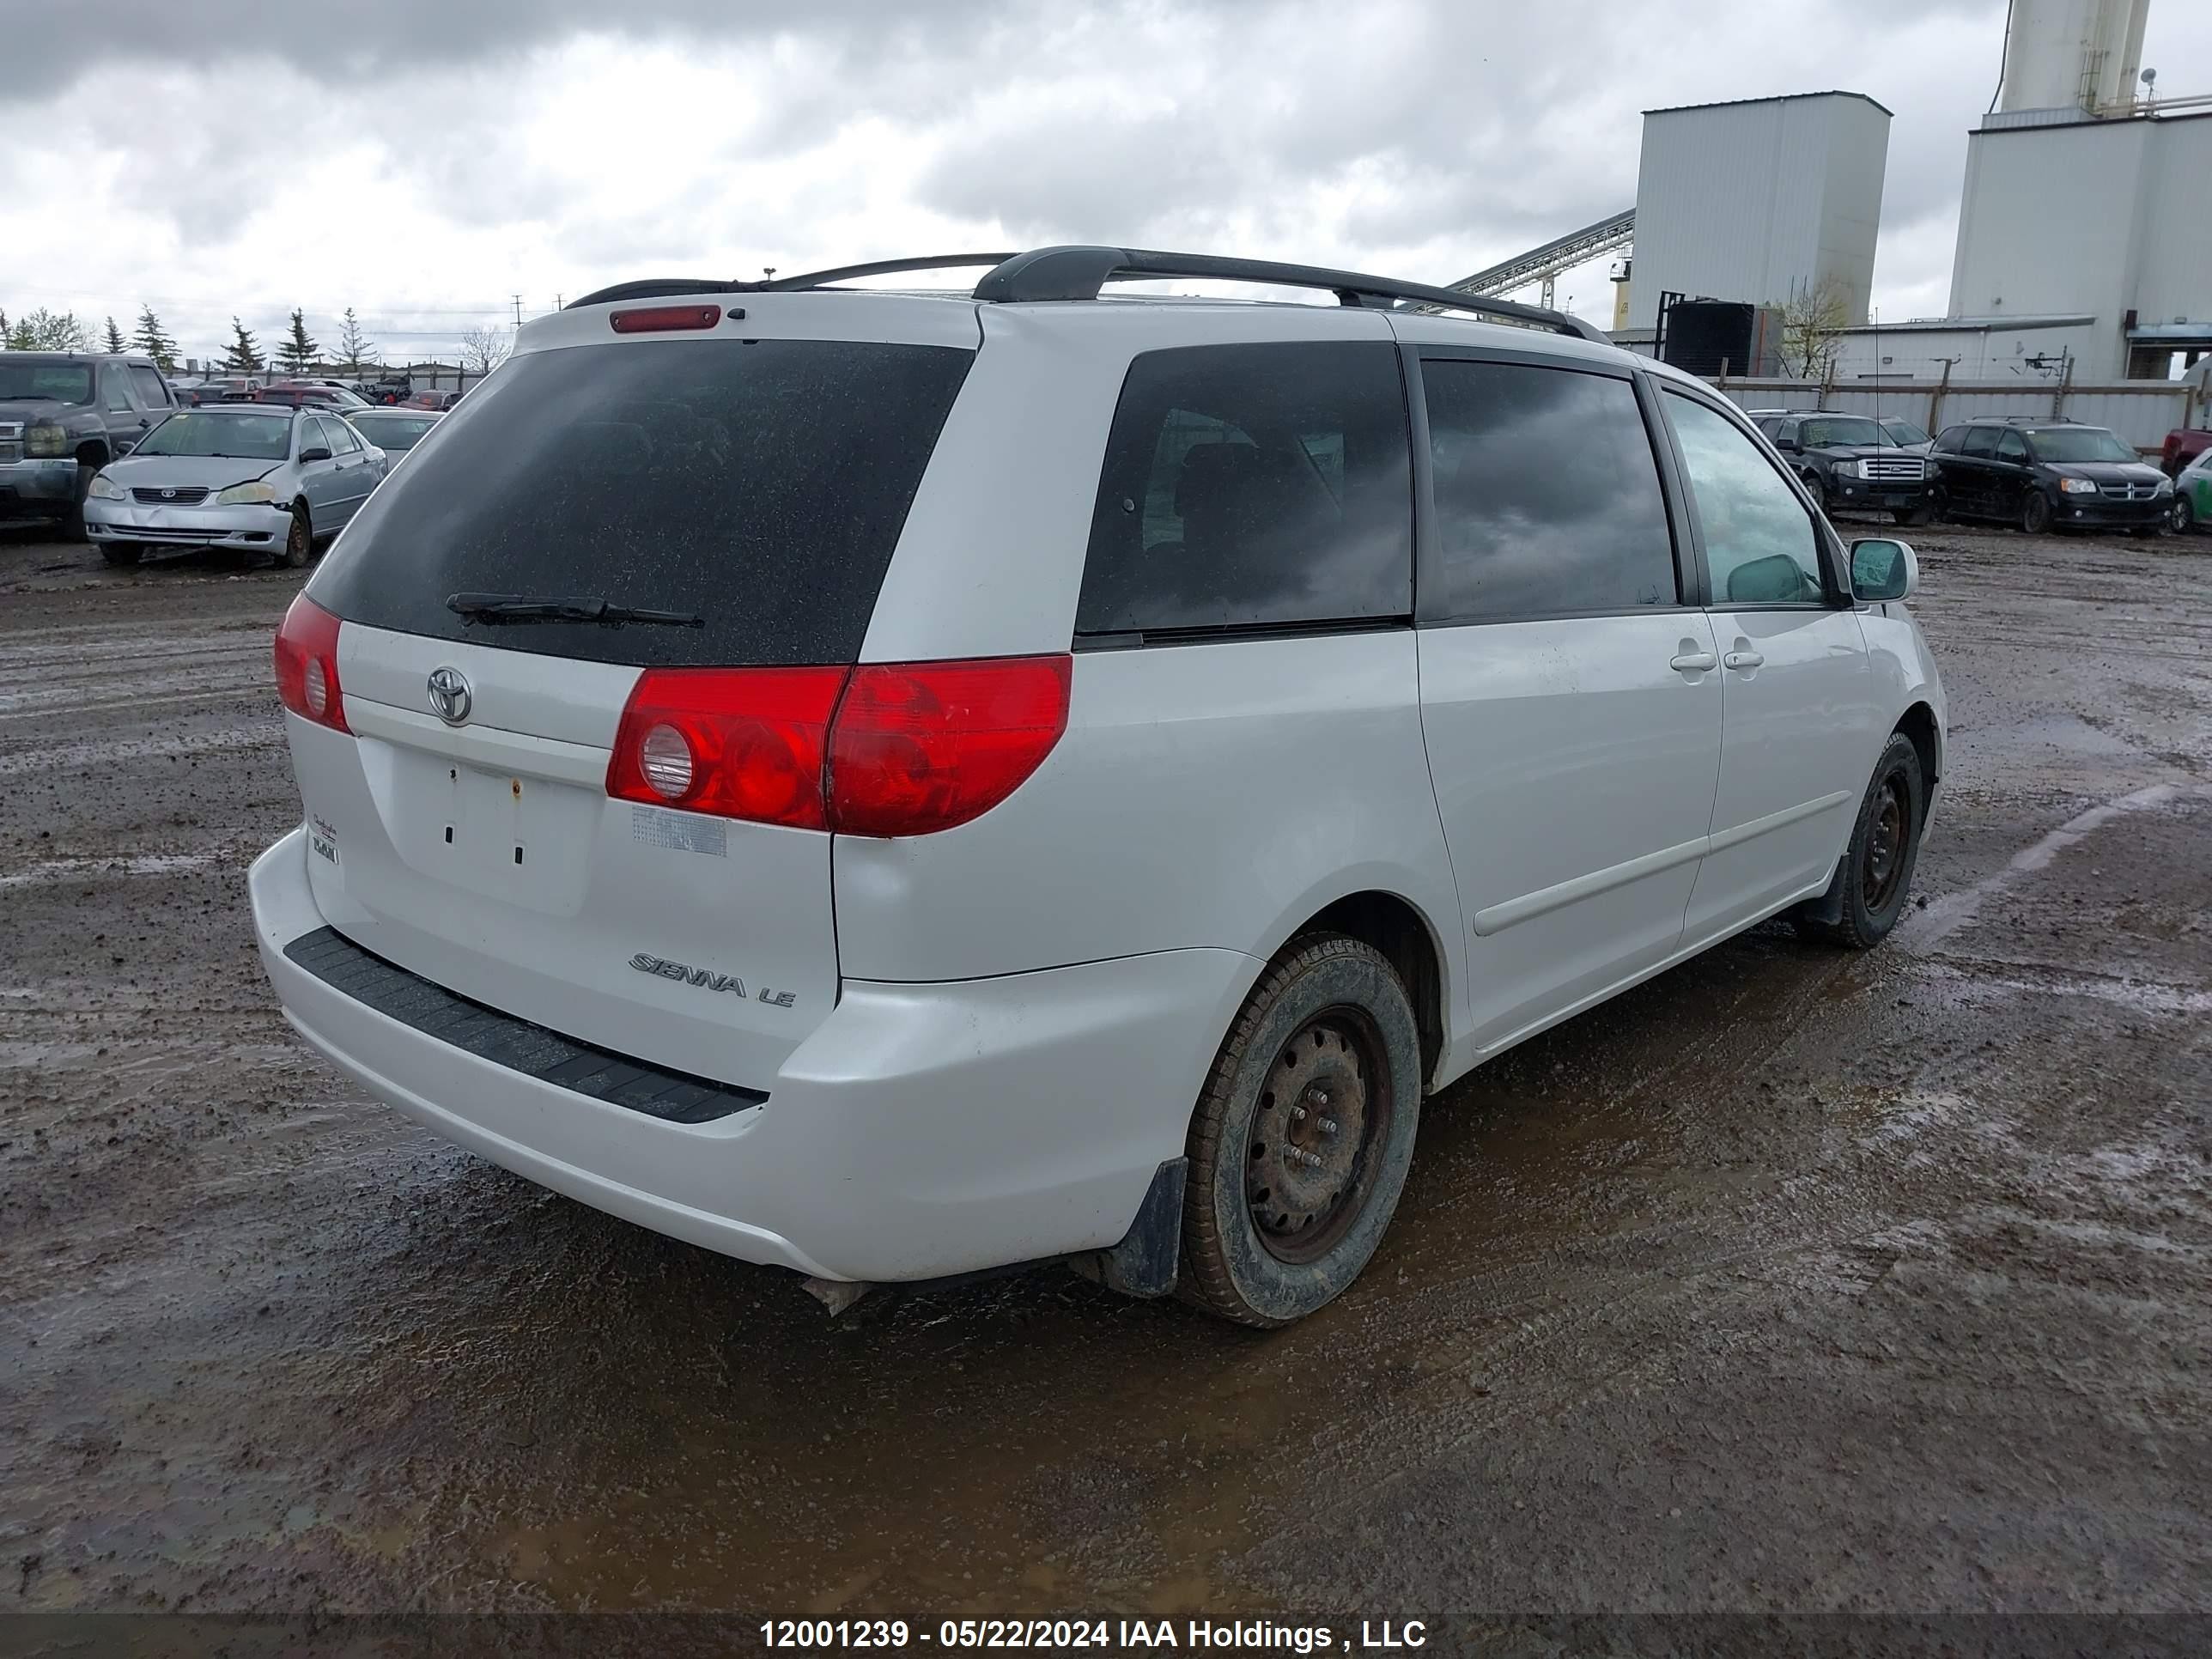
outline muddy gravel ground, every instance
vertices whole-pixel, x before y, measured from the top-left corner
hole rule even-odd
[[[2212,541],[2071,540],[1923,531],[1922,616],[1952,696],[1952,749],[1913,913],[1884,949],[1850,957],[1762,928],[1530,1043],[1432,1102],[1398,1221],[1363,1281],[1301,1328],[1260,1337],[1052,1272],[901,1301],[833,1323],[791,1279],[665,1239],[534,1188],[376,1105],[313,1059],[279,1017],[251,951],[244,869],[298,814],[268,675],[268,638],[299,579],[194,564],[111,573],[90,551],[0,533],[0,1602],[16,1613],[738,1609],[758,1614],[1224,1616],[1234,1611],[1485,1620],[1625,1611],[2212,1613]]]

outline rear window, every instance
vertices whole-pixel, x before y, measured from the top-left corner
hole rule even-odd
[[[1394,346],[1380,341],[1286,343],[1172,349],[1139,355],[1127,374],[1109,435],[1077,615],[1078,635],[1185,632],[1341,622],[1353,623],[1408,616],[1412,606],[1411,461],[1402,381]]]
[[[344,619],[368,626],[578,659],[651,665],[786,665],[854,660],[911,501],[974,353],[960,348],[850,342],[723,340],[580,346],[520,355],[438,422],[367,504],[309,588],[316,601]],[[701,628],[563,622],[466,625],[444,602],[462,592],[604,599],[614,605],[702,616]]]

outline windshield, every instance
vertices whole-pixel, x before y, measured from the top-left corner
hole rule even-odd
[[[1836,447],[1887,446],[1888,442],[1874,420],[1862,417],[1827,417],[1806,420],[1802,424],[1799,441],[1803,447],[1813,448]]]
[[[1902,447],[1923,444],[1929,441],[1929,434],[1909,422],[1893,421],[1885,421],[1880,423],[1891,443]]]
[[[2139,457],[2107,429],[2086,427],[2027,430],[2024,434],[2035,458],[2040,462],[2063,464],[2130,462]]]
[[[92,400],[92,372],[88,366],[65,363],[10,362],[0,357],[0,401],[50,400],[71,404],[89,404]]]
[[[434,423],[432,418],[362,414],[349,417],[356,427],[370,442],[388,452],[402,452],[413,447]]]
[[[167,456],[282,461],[289,457],[292,422],[289,416],[264,414],[227,413],[204,410],[176,413],[152,430],[133,452],[136,456]]]

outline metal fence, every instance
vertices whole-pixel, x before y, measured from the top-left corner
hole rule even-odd
[[[2188,382],[2136,381],[2104,385],[2079,385],[2061,379],[2041,383],[1899,380],[1842,384],[1797,380],[1751,379],[1723,375],[1713,383],[1741,407],[1817,409],[1907,420],[1934,432],[1968,419],[2018,416],[2065,419],[2107,428],[2137,450],[2155,454],[2172,428],[2196,425],[2208,416],[2207,400]]]

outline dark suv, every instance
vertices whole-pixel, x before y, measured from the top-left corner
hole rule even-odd
[[[1848,507],[1887,512],[1899,523],[1923,523],[1932,515],[1930,470],[1923,456],[1896,444],[1876,421],[1865,416],[1817,411],[1758,411],[1753,421],[1830,513]]]
[[[84,540],[82,508],[93,477],[106,463],[129,453],[149,428],[173,412],[176,401],[152,359],[125,354],[0,352],[0,519],[40,518],[58,520],[64,538]]]
[[[2140,535],[2159,534],[2171,509],[2172,482],[2107,428],[2064,421],[2013,417],[1957,424],[1941,432],[1929,457],[1938,468],[1945,508],[1953,516],[2011,521],[2032,534],[2059,527],[2126,526]]]

